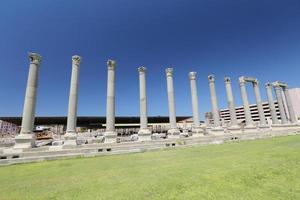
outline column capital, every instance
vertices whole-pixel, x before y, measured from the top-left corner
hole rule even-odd
[[[225,83],[231,83],[231,81],[230,77],[226,76],[224,79]]]
[[[214,75],[209,75],[208,78],[209,82],[215,82],[215,78]]]
[[[195,80],[196,78],[196,76],[197,72],[189,72],[189,79],[191,80]]]
[[[272,83],[274,87],[279,87],[286,88],[289,86],[285,83],[280,81],[277,81]]]
[[[107,62],[107,66],[109,70],[115,70],[116,62],[113,60],[109,59]]]
[[[42,58],[40,54],[36,53],[29,52],[28,54],[30,61],[30,63],[35,64],[40,64],[41,60],[41,58]]]
[[[81,61],[81,57],[77,55],[73,55],[75,56],[72,56],[72,63],[76,65],[79,65]]]
[[[253,81],[253,86],[258,86],[259,85],[259,81],[256,79],[257,80]]]
[[[245,82],[245,78],[246,77],[242,76],[240,78],[239,76],[239,81],[240,85],[244,85],[246,81]]]
[[[147,69],[147,68],[143,66],[139,66],[141,67],[138,67],[138,71],[141,73],[145,73]]]
[[[281,88],[281,86],[277,81],[273,83],[272,84],[275,89]]]
[[[271,88],[273,85],[269,82],[268,81],[265,85],[266,88]]]
[[[173,68],[166,68],[166,70],[165,71],[167,76],[173,76]]]

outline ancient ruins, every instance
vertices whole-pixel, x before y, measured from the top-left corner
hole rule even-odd
[[[117,133],[115,129],[115,80],[116,62],[113,60],[107,60],[107,93],[106,116],[106,129],[105,133],[100,135],[103,139],[101,142],[92,144],[79,144],[76,130],[79,75],[81,59],[78,55],[72,56],[72,70],[69,99],[67,125],[67,129],[62,141],[53,143],[53,146],[46,146],[36,147],[36,136],[34,132],[34,125],[37,96],[39,70],[41,63],[41,56],[36,53],[29,53],[30,64],[24,104],[21,129],[20,134],[15,137],[15,145],[11,148],[1,148],[0,153],[1,157],[0,164],[6,164],[22,162],[27,162],[76,156],[91,156],[101,154],[136,152],[161,148],[184,145],[209,144],[215,144],[229,141],[270,137],[280,135],[297,134],[300,129],[299,124],[292,107],[287,84],[279,81],[265,84],[266,92],[270,109],[272,124],[267,122],[263,109],[259,86],[259,82],[256,78],[244,76],[239,78],[239,83],[245,116],[245,122],[244,126],[238,125],[230,77],[224,77],[225,85],[228,103],[228,107],[230,111],[230,124],[226,127],[222,126],[219,114],[218,102],[215,84],[215,79],[214,75],[209,75],[208,78],[210,93],[213,119],[213,126],[206,125],[200,123],[196,78],[196,72],[190,72],[188,75],[190,82],[193,122],[192,133],[181,132],[177,127],[173,81],[173,68],[167,68],[165,71],[166,75],[169,115],[169,129],[167,134],[167,138],[163,138],[152,140],[154,135],[148,127],[146,81],[146,67],[138,67],[140,102],[140,129],[133,142],[117,143]],[[249,102],[246,87],[248,83],[252,85],[258,110],[259,118],[259,123],[257,126],[252,120],[249,106]],[[274,88],[280,112],[280,121],[276,114],[272,92]],[[289,110],[285,112],[284,103]]]

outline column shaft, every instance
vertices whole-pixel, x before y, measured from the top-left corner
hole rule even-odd
[[[292,104],[290,96],[289,91],[285,86],[283,89],[283,90],[285,97],[288,110],[289,114],[289,118],[291,122],[292,123],[296,123],[297,121],[296,117]]]
[[[16,141],[14,148],[28,148],[33,147],[35,146],[35,142],[36,136],[33,131],[34,129],[35,112],[36,108],[37,89],[38,87],[38,78],[41,59],[41,55],[34,53],[29,53],[30,63],[28,77],[26,90],[23,109],[22,122],[20,134],[15,137],[15,143]]]
[[[270,110],[271,117],[272,119],[272,123],[275,124],[279,124],[278,118],[277,116],[276,109],[274,103],[272,91],[272,85],[269,83],[267,83],[266,86],[266,92],[269,106]]]
[[[190,72],[189,74],[190,82],[191,94],[192,104],[193,120],[194,128],[200,128],[199,110],[198,105],[197,85],[196,82],[196,72]]]
[[[139,82],[140,100],[140,129],[138,133],[138,140],[141,141],[151,140],[151,132],[148,127],[147,110],[147,104],[146,85],[146,68],[144,67],[140,67],[138,68],[139,74]]]
[[[277,99],[277,101],[280,113],[281,118],[281,122],[282,124],[286,124],[287,123],[287,119],[286,114],[284,107],[282,95],[282,88],[280,86],[276,86],[275,84],[274,89],[275,87],[275,92]]]
[[[246,127],[250,127],[253,126],[253,121],[252,121],[250,109],[249,104],[248,97],[246,89],[245,82],[243,78],[244,77],[240,77],[240,86],[241,94],[244,110],[245,119]]]
[[[259,117],[260,121],[260,125],[262,126],[266,126],[266,121],[264,112],[262,104],[261,99],[259,88],[259,84],[257,80],[256,82],[253,82],[253,86],[256,102],[258,110]]]
[[[108,68],[107,87],[107,96],[106,115],[106,125],[105,142],[108,143],[116,142],[115,139],[117,135],[117,134],[115,131],[115,61],[111,60],[108,60],[107,64]]]
[[[30,63],[29,71],[26,90],[22,119],[21,134],[28,134],[33,133],[34,125],[35,113],[36,101],[38,84],[39,66],[40,66],[41,56],[38,54],[33,53],[29,53]]]
[[[178,131],[176,120],[175,103],[174,95],[173,78],[173,70],[172,68],[168,68],[166,69],[167,85],[168,101],[169,111],[169,115],[170,129],[172,130],[176,130],[178,133],[177,129]]]
[[[214,122],[214,127],[220,127],[220,118],[219,114],[217,98],[215,86],[215,79],[213,75],[210,75],[208,76],[209,82],[210,93],[211,97],[212,111]]]
[[[67,133],[76,133],[77,119],[77,107],[78,95],[79,75],[80,66],[79,66],[81,57],[77,56],[73,56],[72,59],[72,71],[70,87],[69,102],[68,112],[67,127]]]
[[[106,131],[115,131],[115,68],[110,65],[108,65],[108,70],[107,89],[107,99],[106,116]]]
[[[146,68],[144,67],[140,67],[139,69],[138,67],[139,73],[139,81],[140,89],[139,87],[140,95],[140,129],[148,129],[147,111],[147,105],[146,88]]]
[[[228,103],[228,107],[230,112],[231,126],[236,126],[238,125],[237,120],[235,108],[235,105],[233,95],[231,84],[231,81],[229,77],[225,77],[225,83],[227,98]]]

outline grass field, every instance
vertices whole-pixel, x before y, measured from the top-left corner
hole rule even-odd
[[[153,199],[180,199],[184,200],[191,199],[241,199],[245,200],[250,199],[260,200],[277,199],[287,200],[292,199],[300,199],[300,136],[290,136],[265,140],[249,141],[201,147],[195,147],[134,154],[89,158],[82,158],[0,167],[0,199],[110,199],[128,199],[132,200]]]

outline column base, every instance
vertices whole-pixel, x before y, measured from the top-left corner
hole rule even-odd
[[[105,138],[104,143],[116,143],[117,141],[117,132],[115,131],[106,131],[104,135],[105,135]]]
[[[16,142],[14,147],[15,149],[30,148],[35,147],[36,136],[35,133],[29,133],[23,134],[25,133],[21,134],[23,133],[20,134],[15,137],[15,142]]]
[[[75,132],[67,132],[64,136],[64,140],[65,138],[63,146],[76,146],[77,144],[76,139],[77,141],[77,133]]]
[[[167,131],[168,135],[168,138],[179,138],[180,132],[178,128],[173,128],[175,129],[170,129]]]
[[[77,133],[75,132],[66,132],[66,134],[64,136],[65,140],[76,140],[77,138]]]
[[[140,129],[138,132],[138,141],[149,141],[151,140],[151,136],[152,132],[148,129]]]

